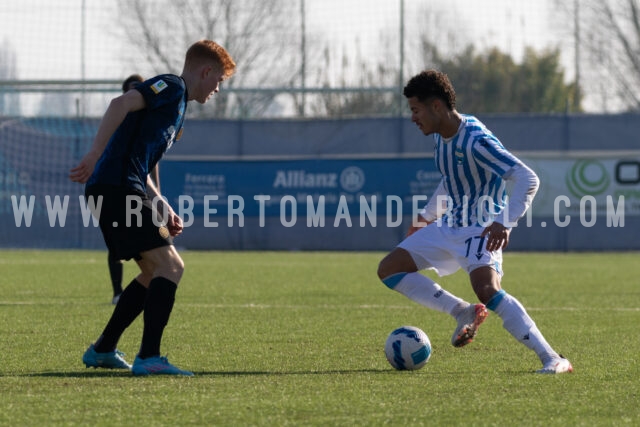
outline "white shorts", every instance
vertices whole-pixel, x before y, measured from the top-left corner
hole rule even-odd
[[[502,250],[490,252],[486,249],[486,237],[481,237],[482,227],[474,227],[450,228],[443,220],[442,224],[435,222],[418,230],[400,243],[398,247],[407,250],[411,255],[419,270],[428,269],[435,270],[440,277],[452,274],[462,267],[468,273],[479,267],[488,266],[494,269],[502,277]]]

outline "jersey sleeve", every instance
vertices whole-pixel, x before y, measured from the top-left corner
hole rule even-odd
[[[530,207],[539,187],[540,182],[535,172],[523,164],[514,166],[504,178],[512,183],[512,186],[506,208],[496,217],[496,221],[508,227],[514,226]]]
[[[535,173],[520,160],[503,147],[501,143],[495,138],[490,136],[485,136],[477,141],[472,150],[476,161],[485,169],[491,171],[505,180],[511,181],[513,185],[509,194],[508,203],[495,220],[508,227],[513,227],[530,206],[539,186],[539,180]]]
[[[523,163],[507,150],[502,145],[497,139],[485,136],[474,143],[472,147],[472,152],[474,157],[483,168],[491,170],[498,176],[503,177],[515,166]]]
[[[428,222],[432,222],[438,219],[446,212],[448,203],[446,190],[444,186],[444,182],[442,179],[431,197],[428,202],[419,214]]]
[[[180,81],[180,77],[169,75],[160,75],[145,81],[136,86],[135,90],[137,90],[142,94],[146,104],[146,108],[151,109],[155,109],[170,103],[174,103],[183,97],[184,93],[184,88]]]

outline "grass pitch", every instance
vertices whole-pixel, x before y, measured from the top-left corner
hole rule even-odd
[[[640,339],[636,328],[640,323],[640,290],[638,276],[638,253],[572,254],[505,253],[504,288],[521,300],[549,342],[573,362],[575,373],[548,377],[532,373],[541,366],[535,355],[517,342],[502,328],[499,317],[491,314],[473,344],[457,350],[448,341],[456,323],[448,316],[421,307],[381,285],[375,274],[381,253],[289,252],[183,252],[186,269],[161,349],[175,365],[196,373],[192,378],[161,377],[137,378],[126,372],[86,369],[80,360],[85,349],[100,333],[112,311],[106,252],[72,251],[0,251],[0,425],[275,425],[353,426],[358,425],[525,425],[553,426],[636,425],[640,424]],[[429,335],[434,350],[428,364],[420,371],[397,372],[388,365],[382,348],[389,332],[400,325],[417,325]],[[131,362],[137,352],[143,324],[139,318],[124,335],[118,346]],[[470,301],[475,301],[466,275],[460,272],[437,281],[449,290]],[[137,271],[131,262],[125,267],[125,281],[129,281]]]

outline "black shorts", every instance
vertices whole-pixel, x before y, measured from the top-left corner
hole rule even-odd
[[[90,206],[98,206],[98,197],[102,196],[102,203],[99,215],[99,225],[109,251],[115,259],[121,259],[128,260],[132,258],[137,260],[141,259],[140,253],[159,247],[173,245],[173,240],[165,226],[159,226],[161,222],[160,214],[152,210],[151,200],[144,194],[121,187],[97,184],[89,186],[85,189],[85,196]],[[155,225],[153,220],[154,215],[157,219]],[[93,205],[88,199],[93,198]]]

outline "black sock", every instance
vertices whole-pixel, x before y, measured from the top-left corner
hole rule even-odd
[[[131,323],[136,319],[143,309],[147,293],[147,289],[135,279],[127,287],[122,293],[113,313],[102,334],[95,344],[95,351],[101,353],[114,351],[122,334]]]
[[[138,356],[143,359],[160,355],[160,345],[164,329],[169,319],[174,303],[177,284],[163,277],[155,277],[150,283],[144,307],[144,327],[141,347]]]
[[[111,252],[109,252],[108,260],[108,264],[110,276],[112,284],[113,291],[113,295],[116,296],[123,292],[122,284],[123,272],[123,265],[121,261],[117,259],[112,256]]]

